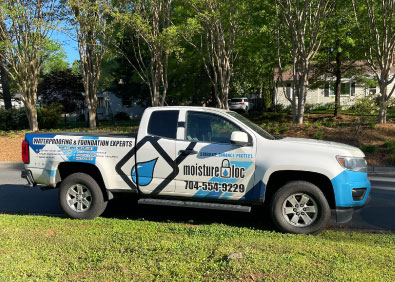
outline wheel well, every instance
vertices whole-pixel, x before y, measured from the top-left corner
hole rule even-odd
[[[266,189],[266,202],[268,203],[272,197],[276,192],[281,187],[288,182],[296,180],[300,180],[309,182],[317,186],[323,193],[328,201],[329,206],[333,209],[336,206],[334,193],[332,184],[330,180],[324,175],[318,173],[302,171],[278,171],[271,174]]]
[[[108,200],[108,196],[106,192],[106,188],[101,173],[97,167],[95,165],[86,163],[72,162],[65,162],[59,164],[58,168],[57,179],[60,181],[58,182],[62,181],[68,176],[74,173],[84,173],[89,175],[97,182],[101,189],[105,200]]]

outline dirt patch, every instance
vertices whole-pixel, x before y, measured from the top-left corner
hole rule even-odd
[[[292,126],[286,133],[280,134],[280,136],[287,137],[310,138],[327,140],[347,144],[361,148],[364,152],[369,166],[395,166],[392,155],[384,143],[390,141],[395,142],[395,124],[378,124],[371,128],[365,126],[362,131],[358,134],[353,126],[345,126],[333,128],[323,126],[320,128],[312,127],[314,128],[308,128],[304,125],[300,126]],[[363,148],[370,147],[370,152]]]
[[[20,162],[22,161],[21,154],[21,144],[24,138],[24,136],[18,135],[10,137],[8,136],[1,136],[0,139],[0,162]]]

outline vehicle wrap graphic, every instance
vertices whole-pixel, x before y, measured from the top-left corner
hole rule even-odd
[[[244,193],[246,188],[241,183],[240,185],[236,184],[238,180],[243,179],[247,170],[253,163],[252,161],[230,161],[227,159],[223,159],[221,167],[217,167],[211,168],[215,174],[208,181],[208,183],[214,183],[213,188],[211,189],[204,189],[204,185],[199,185],[198,190],[193,196],[199,198],[219,198],[224,199],[228,198],[236,192],[240,193]],[[198,165],[196,169],[199,169]]]
[[[115,168],[117,172],[128,185],[132,188],[136,189],[137,185],[130,180],[128,176],[123,173],[122,168],[130,159],[135,158],[136,154],[140,148],[144,146],[148,142],[152,145],[159,154],[161,158],[167,162],[172,168],[172,172],[166,177],[163,180],[152,192],[151,194],[156,195],[160,193],[171,181],[175,179],[179,172],[179,166],[181,163],[187,156],[182,154],[178,156],[174,161],[160,145],[158,142],[160,139],[160,137],[150,136],[146,136],[136,144],[135,148],[129,151],[117,164]],[[192,142],[188,144],[187,150],[192,150],[195,146],[197,142]],[[139,172],[137,169],[136,174],[136,179],[139,179]]]
[[[56,135],[42,134],[30,134],[25,137],[31,148],[36,155],[38,159],[49,159],[70,162],[80,162],[96,164],[96,158],[104,158],[109,159],[118,157],[115,153],[114,149],[110,150],[105,148],[123,148],[132,147],[134,142],[126,140],[118,140],[105,137],[91,136]]]
[[[153,176],[155,166],[157,162],[158,158],[157,158],[150,161],[137,163],[132,167],[132,171],[131,174],[133,182],[141,186],[145,186],[151,183]]]

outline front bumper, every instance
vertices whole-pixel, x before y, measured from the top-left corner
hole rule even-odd
[[[367,173],[345,170],[331,180],[333,186],[335,198],[336,206],[336,223],[347,223],[352,219],[354,211],[363,207],[367,204],[371,188],[370,180],[368,180]]]
[[[336,204],[336,208],[342,208],[359,207],[364,206],[369,195],[371,189],[371,185],[366,173],[362,172],[357,172],[345,170],[331,180],[333,186]],[[354,191],[364,190],[363,197],[356,197],[357,193]]]
[[[367,199],[364,204],[364,205],[356,207],[347,207],[349,208],[336,207],[335,214],[336,212],[336,223],[341,224],[347,223],[347,222],[351,221],[353,216],[354,212],[355,211],[367,205],[367,204],[370,200],[370,194]]]
[[[38,184],[34,181],[34,179],[30,170],[23,170],[21,173],[21,178],[25,178],[26,179],[28,183],[27,186],[34,187]]]

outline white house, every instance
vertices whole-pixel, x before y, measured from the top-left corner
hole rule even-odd
[[[112,119],[112,115],[113,116],[120,112],[124,112],[128,114],[131,119],[137,119],[141,118],[145,108],[142,107],[135,102],[133,102],[130,98],[124,99],[120,98],[112,92],[108,91],[106,91],[97,94],[98,99],[98,103],[97,114],[99,120],[107,120]]]
[[[18,109],[24,107],[24,105],[22,101],[22,97],[21,94],[14,94],[12,98],[11,99],[11,103],[13,108]],[[0,108],[5,108],[5,104],[3,99],[1,97],[0,99]],[[2,90],[0,87],[0,91],[2,95]],[[1,88],[1,83],[0,86]]]
[[[343,78],[341,84],[341,89],[340,104],[343,106],[350,106],[354,104],[357,98],[362,98],[367,96],[370,94],[377,94],[380,92],[379,87],[370,88],[363,84],[357,82],[356,78]],[[335,77],[326,77],[322,80],[327,82],[324,87],[315,89],[307,88],[306,104],[323,105],[335,102],[335,95],[333,87],[335,81]],[[283,73],[283,83],[278,83],[276,89],[275,104],[286,106],[292,105],[286,97],[287,96],[292,98],[293,93],[292,80],[292,73],[289,71]],[[389,92],[395,84],[395,80],[387,88]],[[392,67],[390,78],[395,74],[395,67]],[[373,79],[372,75],[367,73],[366,77]],[[276,81],[279,77],[275,77]],[[392,97],[393,100],[395,97]]]

